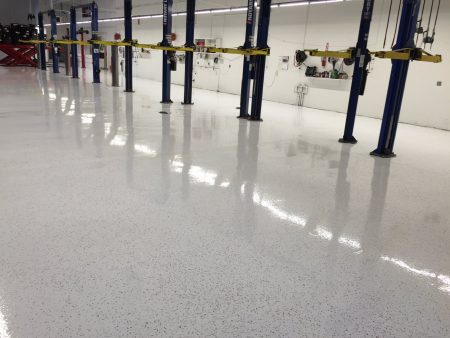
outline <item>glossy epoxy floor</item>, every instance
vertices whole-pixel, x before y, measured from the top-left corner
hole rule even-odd
[[[400,125],[395,160],[374,159],[367,154],[375,147],[380,120],[357,118],[358,146],[337,144],[345,115],[265,102],[262,124],[236,120],[236,96],[196,90],[194,107],[184,107],[176,103],[168,109],[159,105],[160,84],[136,79],[136,94],[125,94],[120,90],[28,69],[0,69],[0,271],[0,337],[364,337],[450,337],[450,132]],[[174,86],[173,98],[179,103],[183,89]]]

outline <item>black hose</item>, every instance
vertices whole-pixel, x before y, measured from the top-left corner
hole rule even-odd
[[[383,49],[385,48],[387,40],[387,36],[389,28],[390,22],[391,12],[392,10],[393,0],[390,0],[390,4],[388,18],[386,28],[385,36],[384,38]]]
[[[427,32],[427,37],[429,34],[430,28],[432,17],[434,6],[434,0],[432,0],[430,12],[428,24],[426,32]]]
[[[422,7],[421,16],[419,22],[419,29],[417,33],[416,42],[416,46],[417,46],[420,34],[423,34],[423,29],[422,24],[423,22],[424,12],[426,4],[426,0],[424,0]]]
[[[439,16],[440,10],[441,0],[439,0],[437,9],[435,21],[433,31],[433,37],[435,34],[437,23]]]
[[[433,29],[432,38],[432,42],[430,46],[430,51],[434,43],[434,39],[436,34],[436,28],[439,16],[440,10],[441,0],[439,0],[436,14],[435,21]]]
[[[396,24],[393,37],[391,48],[393,48],[395,43],[395,39],[397,35],[398,28],[400,15],[401,11],[401,7],[403,0],[400,0],[399,3],[398,11],[397,16]]]

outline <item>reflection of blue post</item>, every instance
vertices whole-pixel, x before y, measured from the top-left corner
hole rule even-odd
[[[252,103],[250,120],[255,121],[261,121],[261,113],[263,93],[266,59],[266,55],[260,55],[256,57],[255,78],[253,86]],[[271,9],[271,0],[262,0],[260,3],[260,9],[258,22],[258,26],[257,49],[264,49],[268,48],[268,37]]]
[[[133,92],[133,46],[126,46],[125,49],[125,92]],[[125,33],[125,42],[132,42],[132,0],[124,0],[124,11]]]
[[[358,39],[355,52],[355,61],[353,77],[347,114],[344,136],[339,141],[342,143],[357,143],[357,140],[354,138],[353,133],[358,104],[359,96],[364,94],[366,80],[368,73],[367,67],[371,57],[367,48],[374,6],[374,0],[364,0],[364,1]]]
[[[251,72],[252,62],[254,58],[251,56],[247,55],[244,56],[243,69],[243,73],[241,89],[240,104],[240,113],[238,118],[249,118],[248,109],[250,92]],[[256,11],[255,0],[248,0],[245,41],[243,48],[246,49],[253,47],[254,34],[256,19],[255,21]]]
[[[398,125],[401,108],[410,61],[397,60],[393,60],[390,80],[380,134],[378,146],[371,154],[375,156],[384,157],[394,157],[393,149]],[[398,32],[397,41],[392,50],[398,50],[408,48],[415,48],[414,38],[416,33],[416,29],[420,6],[420,0],[404,0],[403,5]]]
[[[170,90],[171,84],[171,59],[174,53],[170,51],[163,51],[163,67],[162,74],[163,72],[162,87],[162,99],[161,103],[172,103]],[[163,0],[163,39],[161,43],[162,46],[172,46],[172,10],[173,0]]]
[[[193,52],[185,52],[185,70],[184,93],[184,99],[183,104],[188,105],[192,104],[192,93],[193,71],[193,59],[194,55]],[[187,7],[186,30],[186,47],[195,47],[194,39],[195,19],[195,14],[196,0],[187,0]]]
[[[77,45],[72,43],[71,48],[71,54],[72,77],[74,78],[78,78],[78,52]],[[77,39],[77,34],[76,13],[76,8],[72,6],[70,9],[70,37],[72,41],[76,41]]]
[[[92,47],[92,51],[93,73],[93,83],[100,83],[100,49],[99,51],[100,46],[95,43]],[[94,1],[91,6],[91,24],[92,40],[98,40],[98,33],[99,29],[98,18],[98,6]]]
[[[39,46],[39,53],[40,69],[42,70],[46,70],[46,57],[45,53],[46,53],[45,43],[40,43]],[[45,39],[44,29],[43,20],[43,15],[40,11],[38,14],[39,38],[40,41],[41,39],[41,41]]]
[[[51,23],[51,40],[53,40],[57,39],[57,19],[56,15],[55,10],[52,10],[48,12],[50,17]],[[57,48],[59,48],[53,42],[52,45],[52,49],[53,69],[53,73],[59,73],[59,57]]]

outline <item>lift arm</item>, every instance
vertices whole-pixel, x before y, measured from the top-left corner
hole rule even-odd
[[[317,57],[325,57],[343,59],[352,58],[354,57],[352,49],[349,49],[345,51],[321,51],[317,49],[306,49],[305,52],[309,53],[310,56]]]
[[[242,48],[229,48],[207,47],[209,46],[194,48],[196,47],[176,46],[165,46],[158,44],[141,44],[136,41],[132,42],[117,42],[109,41],[91,40],[87,41],[69,40],[56,40],[52,41],[48,40],[32,40],[28,41],[22,41],[30,44],[51,43],[65,45],[73,45],[73,44],[86,46],[95,45],[118,46],[131,46],[139,48],[168,51],[181,52],[194,52],[217,53],[225,54],[244,55],[259,55],[270,56],[270,49],[268,48],[263,49],[253,48],[246,49]]]
[[[420,48],[409,48],[405,49],[390,51],[381,51],[369,52],[372,56],[383,59],[400,60],[405,61],[409,60],[414,61],[418,61],[436,63],[441,63],[443,59],[442,60],[442,55],[433,55]],[[354,57],[354,49],[349,49],[346,51],[322,51],[315,49],[309,49],[304,51],[315,57],[325,57],[345,59]]]
[[[407,61],[409,60],[416,61],[428,62],[433,63],[442,63],[442,55],[433,55],[419,48],[412,49],[405,49],[390,51],[382,51],[370,53],[378,58],[387,59]]]

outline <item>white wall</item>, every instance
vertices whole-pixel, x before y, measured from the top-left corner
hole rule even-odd
[[[281,71],[279,65],[279,56],[289,56],[293,60],[295,50],[306,48],[324,48],[326,43],[330,42],[330,49],[344,49],[355,44],[357,37],[362,4],[361,0],[348,2],[322,5],[303,6],[273,9],[269,41],[273,53],[268,60],[264,95],[265,99],[296,105],[297,97],[293,88],[300,83],[306,83],[311,87],[304,104],[309,107],[345,112],[347,107],[350,81],[341,80],[309,79],[304,76],[304,69],[294,68],[292,62],[288,71]],[[409,75],[401,118],[401,122],[450,130],[450,99],[449,90],[450,64],[447,57],[450,53],[450,1],[443,1],[436,42],[432,50],[444,55],[444,62],[440,64],[413,62]],[[197,15],[196,37],[221,38],[225,47],[237,47],[243,43],[244,35],[245,13],[223,15]],[[195,87],[237,94],[240,90],[242,67],[242,58],[231,55],[224,55],[224,63],[220,65],[220,69],[195,68]],[[390,61],[377,59],[373,62],[365,96],[361,98],[358,113],[365,116],[378,117],[382,116],[390,72]],[[370,50],[382,50],[389,0],[380,0],[376,3],[369,46]],[[160,18],[150,20],[134,21],[134,35],[140,42],[155,43],[162,39],[162,23]],[[135,65],[135,76],[157,80],[161,80],[161,52],[152,50],[150,58],[138,59]],[[185,30],[185,17],[174,17],[174,31],[178,36],[175,45],[183,45]],[[103,39],[111,40],[115,31],[123,33],[123,22],[116,25],[102,24]],[[178,71],[173,74],[173,83],[183,84],[184,74],[184,65],[179,65]],[[310,58],[306,63],[310,65],[320,65],[320,59]],[[152,6],[152,12],[158,12],[158,7]],[[182,10],[184,5],[179,3],[177,10]],[[437,86],[438,80],[443,82],[442,88]],[[345,69],[351,75],[352,67]],[[141,7],[134,12],[144,12]]]

